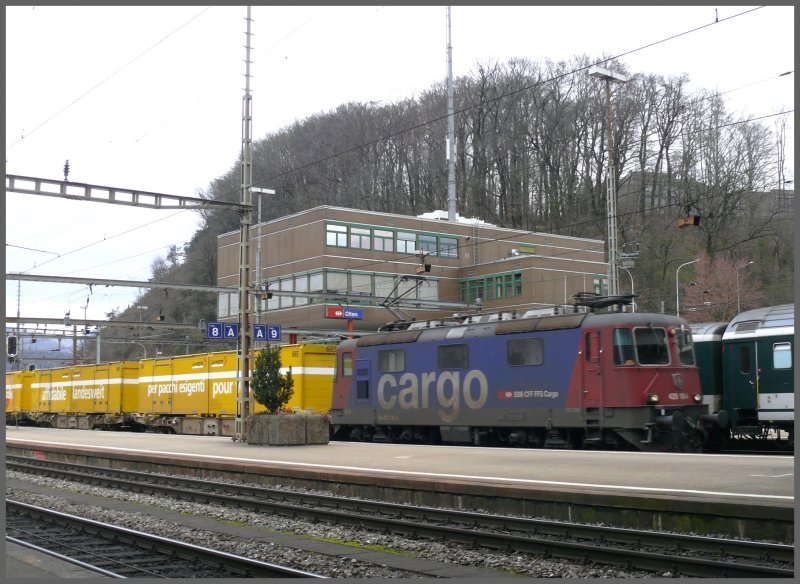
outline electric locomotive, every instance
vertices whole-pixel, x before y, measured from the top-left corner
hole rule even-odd
[[[702,402],[702,392],[688,323],[682,319],[661,314],[610,312],[588,312],[543,316],[530,311],[519,316],[511,312],[415,323],[340,343],[337,353],[331,413],[332,439],[347,440],[512,446],[700,452],[710,433],[727,424],[724,412],[710,413]]]

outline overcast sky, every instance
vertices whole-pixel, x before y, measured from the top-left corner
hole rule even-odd
[[[69,159],[71,181],[193,197],[235,164],[241,149],[246,7],[6,7],[6,174],[61,180],[65,161]],[[514,58],[566,60],[581,54],[621,56],[634,73],[690,76],[690,88],[723,91],[731,111],[746,117],[763,117],[794,108],[794,90],[794,66],[794,7],[731,7],[508,7],[454,6],[451,11],[454,77],[470,74],[477,64]],[[349,101],[386,103],[415,96],[446,78],[446,8],[442,6],[253,7],[251,85],[254,141],[294,122]],[[151,210],[6,193],[6,272],[147,281],[153,259],[165,256],[169,245],[184,245],[198,228],[198,216],[188,211]],[[87,286],[6,282],[6,315],[60,318],[69,310],[74,318],[104,319],[108,311],[133,304],[138,290],[118,287],[89,290]]]

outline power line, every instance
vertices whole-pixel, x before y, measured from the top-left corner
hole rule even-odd
[[[196,14],[177,28],[172,31],[129,61],[114,71],[98,83],[53,114],[35,127],[25,135],[22,136],[5,149],[7,152],[13,148],[23,140],[59,116],[65,111],[80,101],[128,67],[161,44],[207,11],[213,7],[207,7]]]

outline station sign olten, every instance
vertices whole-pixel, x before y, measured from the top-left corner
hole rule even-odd
[[[326,307],[326,312],[325,317],[328,318],[347,319],[358,320],[363,319],[363,309],[357,309],[341,307]]]

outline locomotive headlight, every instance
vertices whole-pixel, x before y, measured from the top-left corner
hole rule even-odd
[[[653,405],[658,404],[659,402],[659,398],[658,394],[647,394],[647,396],[646,400],[648,404]]]
[[[693,395],[693,399],[694,403],[698,404],[702,403],[703,398],[702,394],[697,393]]]

